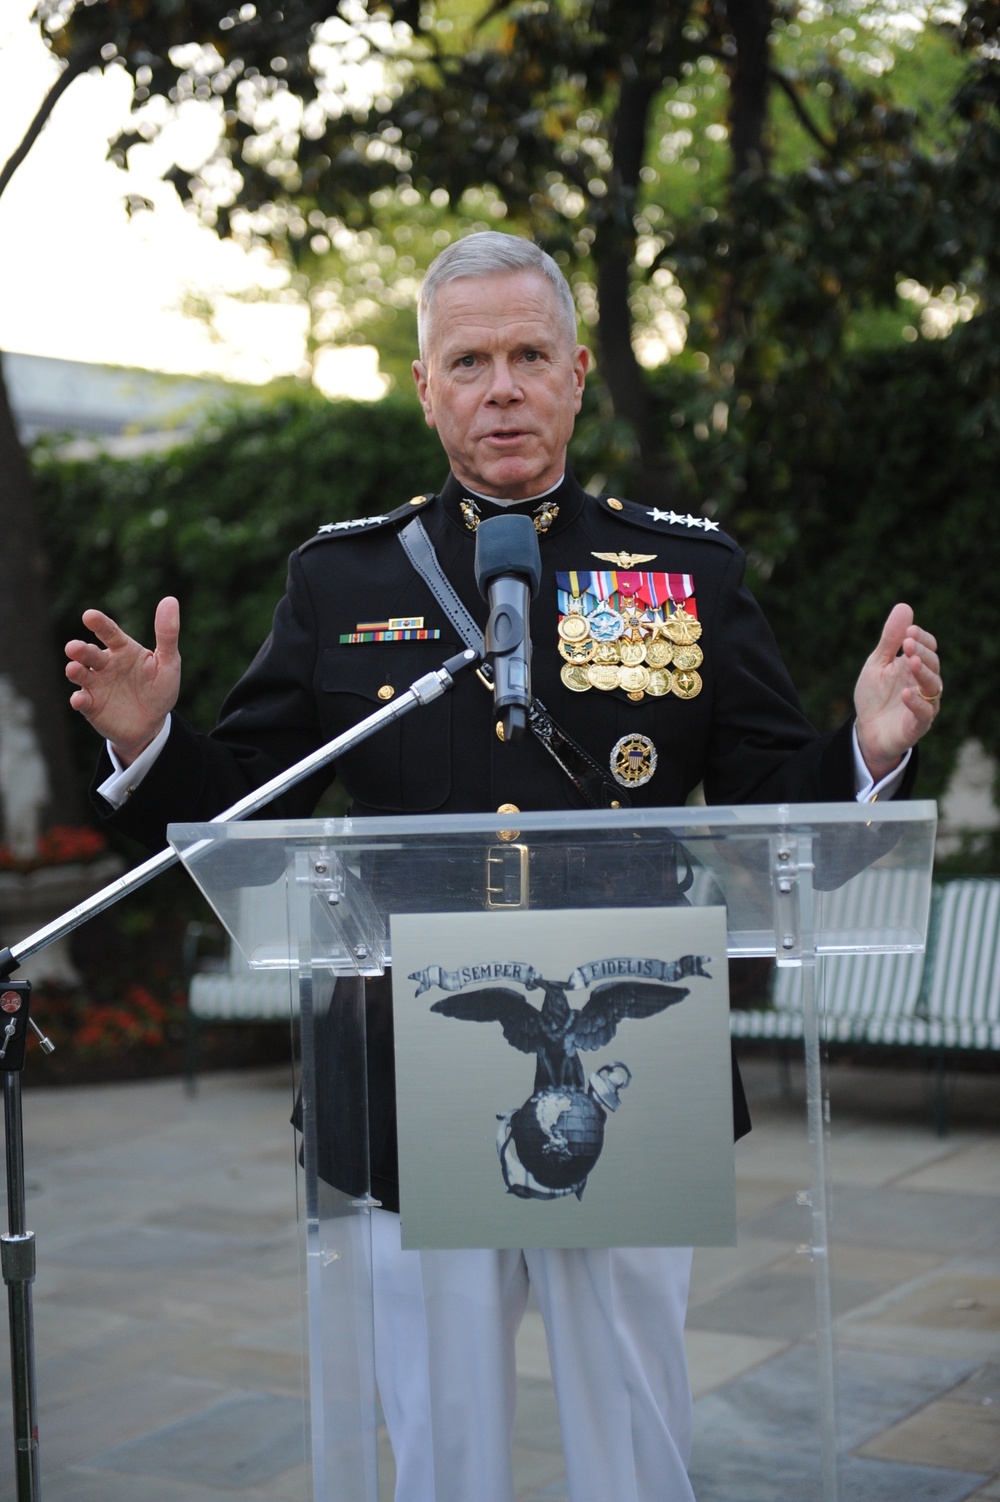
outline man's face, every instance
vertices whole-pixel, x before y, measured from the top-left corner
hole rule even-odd
[[[570,343],[559,314],[555,291],[541,273],[528,271],[458,278],[440,286],[434,299],[426,360],[414,362],[413,371],[427,424],[437,430],[457,479],[472,490],[500,498],[527,499],[557,484],[565,468],[567,447],[580,406],[589,356],[587,348]]]

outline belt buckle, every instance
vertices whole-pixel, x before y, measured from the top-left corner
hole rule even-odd
[[[529,891],[529,846],[524,843],[506,843],[488,847],[486,857],[486,909],[491,910],[507,910],[528,908]]]

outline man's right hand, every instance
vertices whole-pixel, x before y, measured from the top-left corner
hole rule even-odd
[[[83,624],[103,645],[73,639],[66,646],[66,676],[76,687],[70,698],[71,707],[81,713],[111,745],[123,766],[129,766],[157,735],[179,696],[181,661],[177,646],[179,634],[179,603],[174,597],[165,597],[157,607],[154,626],[156,648],[152,652],[126,635],[111,618],[96,609],[83,612]]]

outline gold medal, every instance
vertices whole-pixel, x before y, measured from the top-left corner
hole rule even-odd
[[[671,692],[672,685],[670,672],[663,668],[658,668],[650,671],[649,682],[646,688],[646,692],[655,697],[667,695]]]
[[[685,610],[683,606],[679,606],[668,619],[665,624],[666,633],[671,640],[679,644],[688,645],[696,642],[702,633],[702,627],[697,618]]]
[[[560,676],[562,681],[566,687],[575,692],[582,692],[589,691],[592,685],[589,680],[587,666],[566,662],[561,669]]]
[[[617,666],[593,664],[586,670],[588,679],[592,687],[607,692],[619,687],[619,675],[621,670]]]
[[[593,659],[595,664],[602,666],[617,666],[621,660],[618,642],[597,642]]]
[[[633,667],[640,665],[646,659],[647,651],[645,644],[640,640],[626,639],[621,641],[618,645],[621,662],[626,666]]]
[[[658,759],[655,745],[649,737],[637,734],[621,737],[612,749],[610,760],[610,769],[616,781],[627,787],[637,787],[648,783],[654,774]]]
[[[641,666],[624,666],[618,670],[620,686],[628,692],[645,691],[649,683],[650,677],[649,670]]]
[[[677,646],[673,653],[673,663],[676,669],[686,671],[698,669],[704,660],[704,655],[700,647],[696,645]]]
[[[702,680],[698,672],[694,670],[675,671],[670,675],[673,692],[682,699],[693,699],[702,691]]]
[[[650,640],[645,644],[645,661],[652,670],[666,667],[673,661],[676,649],[674,644],[668,640],[664,641]]]
[[[574,664],[587,664],[594,660],[596,645],[593,641],[589,640],[577,642],[561,640],[558,644],[558,650],[566,662]]]
[[[562,617],[559,622],[558,633],[563,640],[571,642],[582,642],[590,637],[590,626],[585,616],[578,613],[572,613]]]

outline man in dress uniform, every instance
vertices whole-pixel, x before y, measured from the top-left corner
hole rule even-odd
[[[356,815],[577,808],[681,805],[700,781],[710,803],[867,799],[908,791],[912,749],[936,716],[942,687],[935,641],[904,604],[896,605],[856,684],[854,717],[837,732],[819,737],[805,719],[766,622],[743,582],[743,554],[712,520],[584,492],[567,467],[567,450],[591,357],[577,341],[573,296],[556,263],[523,238],[483,231],[449,246],[434,262],[422,285],[416,387],[428,424],[437,430],[451,467],[441,492],[398,498],[382,516],[325,527],[294,554],[272,632],[205,737],[173,714],[180,678],[178,602],[166,598],[155,611],[155,650],[146,650],[95,609],[82,618],[98,641],[67,644],[71,702],[107,740],[95,798],[108,819],[155,849],[164,843],[166,822],[206,819],[346,729],[464,646],[446,595],[451,591],[482,628],[487,612],[474,580],[475,529],[490,516],[514,513],[531,518],[539,535],[543,578],[530,612],[534,690],[548,713],[516,743],[497,739],[491,693],[470,674],[449,694],[345,754],[336,767]],[[389,980],[369,984],[369,1080],[371,1190],[385,1208],[373,1212],[377,1376],[398,1470],[397,1502],[510,1502],[515,1334],[532,1285],[546,1323],[572,1502],[693,1502],[687,1472],[692,1410],[682,1339],[691,1253],[683,1249],[400,1251]],[[329,776],[325,771],[281,797],[275,816],[308,816]],[[352,1144],[324,1144],[333,1181],[350,1189]],[[411,561],[415,517],[439,583]],[[737,1134],[749,1126],[740,1089],[733,1102]]]

